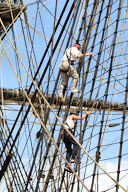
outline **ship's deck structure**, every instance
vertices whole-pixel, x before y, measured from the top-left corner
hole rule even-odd
[[[94,192],[122,192],[128,190],[128,164],[127,160],[128,156],[128,152],[127,148],[128,142],[128,105],[127,101],[128,95],[128,16],[128,2],[124,0],[68,0],[64,1],[54,0],[33,1],[35,0],[21,1],[0,1],[0,107],[0,188],[2,192],[75,192],[83,192],[87,191]],[[72,79],[69,77],[68,86],[64,91],[65,101],[61,102],[58,96],[60,91],[61,78],[59,70],[59,65],[66,49],[78,41],[82,46],[82,53],[93,52],[93,56],[88,56],[74,63],[74,67],[80,76],[76,87],[80,90],[80,93],[71,94],[72,83]],[[73,173],[69,173],[64,171],[66,151],[61,130],[65,128],[64,123],[71,110],[76,111],[80,117],[88,110],[92,112],[90,116],[82,121],[76,121],[76,132],[74,137],[80,148],[78,152],[79,160],[76,173],[76,165],[72,164]]]

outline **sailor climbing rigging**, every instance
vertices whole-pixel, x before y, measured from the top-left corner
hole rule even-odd
[[[65,146],[67,150],[66,157],[67,161],[72,163],[77,163],[78,161],[77,152],[78,154],[79,147],[78,145],[66,130],[67,129],[64,129],[63,136],[63,140],[65,144]],[[75,133],[75,124],[74,120],[82,120],[86,117],[92,113],[89,112],[85,112],[87,113],[82,116],[83,117],[78,116],[75,112],[70,112],[70,114],[67,118],[65,122],[65,125],[68,130],[74,135]],[[69,172],[72,172],[70,168],[67,164],[66,162],[64,169]],[[71,161],[70,162],[70,157],[71,157]],[[72,150],[72,146],[73,144],[73,148]]]
[[[71,93],[75,93],[80,91],[76,89],[76,87],[79,76],[77,72],[74,68],[73,66],[73,62],[85,56],[89,56],[93,54],[93,52],[87,53],[85,53],[85,55],[80,51],[81,47],[79,44],[74,44],[71,48],[67,48],[63,57],[61,63],[59,67],[60,68],[60,72],[62,80],[60,88],[60,93],[59,97],[63,100],[63,95],[64,87],[66,87],[68,83],[68,77],[70,77],[71,76],[73,80],[73,84],[72,88]]]

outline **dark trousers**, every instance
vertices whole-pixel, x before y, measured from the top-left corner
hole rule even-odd
[[[74,140],[66,131],[65,129],[64,131],[64,141],[67,151],[66,155],[66,159],[69,163],[70,162],[70,158],[72,155],[72,158],[77,158],[77,153],[79,149],[79,146],[78,145]],[[72,147],[73,144],[73,149]]]

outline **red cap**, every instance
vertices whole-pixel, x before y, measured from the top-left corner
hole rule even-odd
[[[80,51],[81,46],[78,44],[74,44],[73,47],[77,47]]]

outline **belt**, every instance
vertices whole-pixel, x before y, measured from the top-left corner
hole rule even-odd
[[[72,60],[64,60],[66,61],[62,60],[62,62],[67,62],[71,65],[75,64],[74,63],[74,61]]]
[[[64,70],[60,68],[60,72],[67,73],[68,71],[69,70]]]

